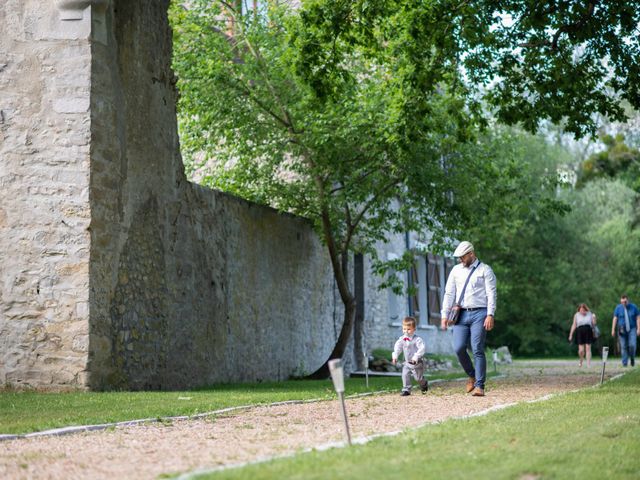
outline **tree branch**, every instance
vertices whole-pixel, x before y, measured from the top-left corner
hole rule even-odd
[[[228,85],[233,88],[240,92],[240,94],[244,96],[248,99],[253,102],[262,110],[281,124],[288,130],[290,126],[286,119],[284,119],[279,116],[269,108],[267,104],[266,104],[256,96],[253,93],[251,89],[243,80],[236,76],[232,77],[237,83],[228,82]]]
[[[316,185],[320,199],[321,215],[321,220],[325,241],[329,251],[331,264],[342,301],[346,305],[352,301],[353,296],[349,290],[348,283],[344,274],[340,260],[340,253],[334,237],[330,215],[327,207],[326,198],[324,192],[324,184],[320,178],[316,175],[315,179]]]
[[[258,47],[253,45],[243,30],[241,30],[242,38],[250,54],[256,59],[260,74],[273,98],[281,111],[281,116],[274,117],[280,119],[281,124],[286,127],[290,134],[295,135],[303,132],[303,130],[297,130],[290,114],[280,96],[271,82],[268,73],[268,67],[259,51]],[[225,0],[218,0],[219,3],[229,9],[234,22],[242,26],[242,22],[237,22],[237,18],[240,14]],[[274,113],[269,111],[270,115],[274,116]]]
[[[372,195],[355,218],[355,221],[347,223],[347,230],[343,244],[343,250],[347,250],[353,237],[354,233],[363,219],[368,210],[377,202],[379,197],[387,190],[397,185],[401,181],[398,179],[393,179],[382,187],[376,194]]]
[[[518,44],[519,47],[528,48],[549,47],[553,51],[558,51],[558,44],[560,36],[564,33],[570,33],[578,31],[586,24],[593,15],[597,1],[590,1],[587,6],[587,10],[576,22],[560,26],[553,36],[551,40],[544,40],[537,42],[527,42]],[[553,13],[556,9],[553,7],[544,12],[544,14]]]

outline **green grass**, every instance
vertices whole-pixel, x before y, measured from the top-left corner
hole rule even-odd
[[[214,473],[197,478],[222,479],[326,479],[333,478],[366,479],[420,479],[425,478],[470,479],[599,479],[604,478],[637,479],[640,471],[640,400],[640,368],[630,372],[622,378],[599,387],[558,396],[543,402],[523,404],[483,416],[431,425],[393,437],[380,438],[367,444],[341,449],[301,454],[294,457]]]
[[[198,414],[230,407],[278,402],[292,400],[327,399],[336,397],[331,381],[292,380],[280,382],[267,382],[251,384],[226,384],[190,391],[158,392],[81,392],[47,393],[27,391],[22,392],[0,391],[0,434],[19,434],[67,426],[109,423],[137,419]],[[364,378],[345,379],[346,395],[385,390],[395,391],[401,389],[401,379],[397,377],[370,377],[368,390]],[[429,374],[428,379],[460,377],[460,372]]]

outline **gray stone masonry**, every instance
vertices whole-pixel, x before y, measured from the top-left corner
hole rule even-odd
[[[54,3],[34,0],[4,0],[0,6],[0,166],[0,383],[14,385],[81,387],[87,384],[87,359],[89,348],[89,271],[90,237],[88,229],[91,217],[89,200],[90,178],[90,99],[91,47],[87,37],[89,24],[82,21],[67,29],[59,20]]]

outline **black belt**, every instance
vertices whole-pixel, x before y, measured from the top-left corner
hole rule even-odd
[[[464,307],[460,309],[466,311],[474,311],[484,309],[488,308],[486,307],[482,307],[468,308],[464,308]]]

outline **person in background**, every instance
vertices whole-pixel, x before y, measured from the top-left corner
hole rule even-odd
[[[635,365],[635,358],[637,338],[640,334],[640,323],[638,319],[640,312],[635,304],[629,302],[627,295],[621,295],[620,303],[614,310],[611,335],[615,338],[616,333],[618,334],[623,368],[630,362],[631,367]]]
[[[426,349],[424,342],[421,337],[415,335],[416,327],[416,321],[414,317],[405,317],[403,321],[403,333],[396,342],[392,354],[392,363],[396,365],[399,355],[403,353],[405,361],[403,365],[402,374],[403,387],[401,392],[401,396],[409,396],[411,392],[412,384],[411,376],[418,382],[422,393],[428,392],[428,383],[424,376],[424,363],[422,358],[425,353]]]
[[[578,346],[579,362],[579,366],[583,367],[583,360],[586,358],[587,367],[590,367],[591,359],[592,355],[591,350],[591,345],[594,341],[593,330],[596,324],[596,315],[590,311],[586,304],[582,303],[578,307],[577,311],[574,315],[568,338],[571,343],[575,332]]]
[[[447,279],[441,314],[441,326],[442,330],[447,330],[447,320],[455,303],[460,306],[460,314],[457,322],[453,327],[453,338],[454,348],[463,369],[469,377],[466,386],[467,393],[480,397],[485,395],[486,367],[485,345],[486,333],[494,328],[494,314],[496,307],[496,278],[492,268],[483,263],[476,257],[473,245],[469,241],[464,241],[459,244],[454,252],[453,256],[458,258],[460,263],[453,267]],[[473,365],[467,351],[470,342],[474,358]]]

